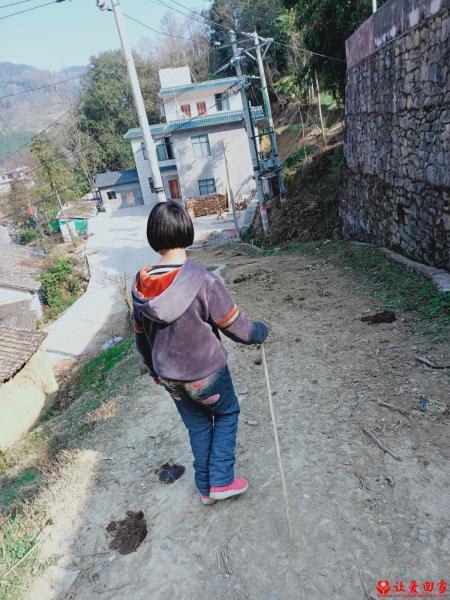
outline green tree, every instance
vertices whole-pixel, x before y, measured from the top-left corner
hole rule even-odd
[[[36,183],[32,191],[32,197],[39,199],[40,203],[49,209],[57,207],[59,203],[58,196],[62,203],[78,200],[82,191],[79,183],[72,169],[61,155],[58,149],[48,140],[41,134],[36,134],[32,139],[30,150],[37,163],[37,167],[35,172],[36,178]]]
[[[6,209],[9,217],[9,221],[15,225],[18,226],[30,225],[32,221],[29,211],[30,201],[30,194],[26,184],[24,181],[19,179],[12,182],[9,194],[8,195],[7,205]]]
[[[81,132],[88,136],[91,143],[91,151],[96,157],[96,165],[99,170],[118,170],[134,166],[130,143],[122,138],[127,130],[137,126],[138,121],[135,112],[125,63],[121,51],[105,51],[91,58],[85,78],[77,118],[78,126]],[[137,54],[135,59],[148,116],[150,122],[159,121],[159,104],[155,82],[157,78],[156,70]]]
[[[312,54],[309,59],[300,62],[297,74],[300,82],[308,84],[313,81],[316,73],[321,77],[323,88],[332,93],[337,101],[342,101],[344,97],[346,68],[345,41],[371,13],[371,5],[370,0],[307,0],[284,0],[286,8],[292,9],[295,15],[295,27],[299,31],[304,48],[333,58],[325,58]]]

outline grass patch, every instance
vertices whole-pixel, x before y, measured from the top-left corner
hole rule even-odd
[[[76,389],[76,396],[81,396],[90,389],[98,391],[104,387],[108,376],[117,364],[124,359],[134,342],[132,337],[124,340],[118,344],[96,356],[80,368],[75,378],[77,382]]]
[[[358,283],[364,292],[375,298],[380,309],[389,309],[402,315],[413,332],[425,335],[432,335],[446,340],[450,332],[450,294],[436,289],[431,281],[419,275],[412,274],[402,266],[390,260],[379,250],[365,246],[351,245],[341,240],[316,240],[304,243],[290,243],[281,248],[257,248],[245,244],[246,251],[251,254],[269,256],[279,252],[311,255],[324,260],[331,260],[343,268],[352,280]]]
[[[100,422],[113,417],[116,413],[121,396],[113,396],[121,386],[141,375],[141,362],[136,354],[129,351],[133,343],[132,338],[127,338],[117,345],[99,354],[80,367],[66,384],[60,390],[57,404],[47,411],[37,427],[12,448],[0,454],[0,578],[33,547],[46,519],[42,492],[57,472],[60,463],[67,450],[77,448],[84,435]],[[8,585],[0,583],[0,600],[18,600],[26,597],[26,589],[31,579],[48,567],[50,563],[41,563],[38,553],[33,550],[20,566],[7,577]]]
[[[290,170],[297,169],[303,164],[306,159],[314,154],[317,150],[317,146],[313,144],[309,144],[302,146],[289,155],[284,162],[286,169],[290,171]]]
[[[342,253],[345,261],[345,268],[351,276],[357,276],[360,282],[370,289],[371,295],[375,297],[382,307],[396,311],[406,316],[413,331],[425,334],[447,334],[450,330],[450,294],[437,290],[431,281],[418,275],[413,275],[400,265],[389,260],[380,251],[371,248],[356,246],[347,246]]]
[[[9,483],[5,485],[1,492],[1,500],[3,505],[8,506],[14,503],[23,494],[23,490],[35,482],[39,475],[38,469],[34,468],[27,468],[17,477],[12,479]]]
[[[9,517],[0,517],[0,579],[23,558],[23,560],[6,578],[7,584],[0,584],[0,600],[20,600],[25,597],[26,587],[31,579],[45,570],[52,562],[43,563],[39,561],[36,543],[39,539],[39,535],[46,521],[46,515],[42,505],[37,504],[33,505],[25,504],[21,512]]]

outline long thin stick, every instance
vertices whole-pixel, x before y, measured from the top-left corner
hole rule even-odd
[[[276,419],[274,410],[273,401],[267,364],[264,345],[262,347],[262,358],[263,364],[267,387],[270,409],[273,426],[275,444],[281,480],[286,514],[290,540],[293,541],[293,537],[290,516],[289,507],[286,484],[280,449]]]
[[[0,579],[0,584],[4,584],[9,585],[9,584],[6,580],[7,577],[35,550],[38,545],[43,539],[42,533],[43,529],[38,533],[32,545],[26,553],[8,570],[2,575],[2,579]]]
[[[381,449],[385,452],[389,454],[395,459],[402,462],[402,458],[396,454],[380,441],[377,437],[372,431],[365,427],[362,427],[362,431],[372,439],[379,447]]]

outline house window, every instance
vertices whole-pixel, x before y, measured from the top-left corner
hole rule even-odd
[[[230,109],[229,98],[229,96],[227,92],[223,93],[215,94],[215,100],[217,111],[226,111]]]
[[[141,149],[144,160],[148,160],[147,152],[145,146],[144,142],[141,142]]]
[[[174,155],[173,151],[172,140],[170,137],[164,137],[156,140],[156,147],[158,159],[160,161],[170,160],[174,159]]]
[[[190,117],[191,117],[191,109],[190,104],[185,104],[180,106],[183,116]]]
[[[216,192],[216,188],[215,179],[211,178],[212,179],[206,179],[198,180],[199,192],[200,195],[205,195]]]
[[[211,154],[208,135],[206,133],[201,135],[191,137],[192,144],[194,157],[210,156]]]
[[[116,199],[116,192],[114,191],[108,191],[107,193],[107,197],[109,200],[113,200]]]
[[[207,111],[206,104],[207,103],[203,101],[201,102],[197,102],[197,111],[198,115],[202,115],[206,113]]]

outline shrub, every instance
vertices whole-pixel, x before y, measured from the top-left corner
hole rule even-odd
[[[49,306],[49,318],[55,318],[70,306],[78,296],[80,289],[80,283],[79,278],[74,269],[74,262],[71,258],[62,256],[55,259],[40,278],[42,286],[42,294],[44,303]]]
[[[38,230],[32,227],[26,227],[20,231],[20,243],[24,245],[25,245],[40,238],[40,234]]]

